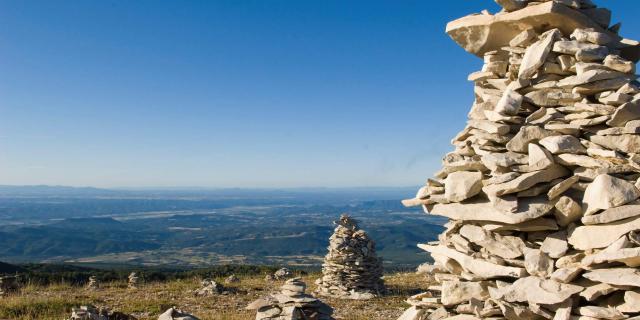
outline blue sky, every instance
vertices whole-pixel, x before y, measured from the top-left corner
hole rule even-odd
[[[466,81],[467,74],[480,68],[482,61],[463,51],[444,32],[445,22],[486,8],[495,13],[497,7],[491,0],[405,1],[284,0],[240,1],[11,1],[0,1],[0,184],[45,184],[111,187],[165,186],[251,187],[344,186],[394,186],[419,185],[440,167],[440,158],[451,149],[448,141],[463,127],[472,98],[472,85]],[[623,21],[622,35],[640,39],[639,4],[636,0],[596,1],[614,10],[614,21]]]

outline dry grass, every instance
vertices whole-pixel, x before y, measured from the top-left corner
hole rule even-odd
[[[157,319],[158,315],[171,306],[175,306],[195,315],[204,320],[242,320],[253,319],[255,315],[251,312],[244,310],[245,306],[254,300],[277,290],[282,282],[268,283],[261,277],[241,277],[241,282],[235,286],[239,293],[209,297],[196,297],[190,292],[199,287],[199,279],[150,283],[137,290],[128,290],[125,283],[105,283],[99,291],[93,291],[62,284],[45,287],[35,286],[26,286],[20,293],[0,299],[0,319],[23,320],[31,319],[46,320],[59,320],[69,316],[71,307],[90,304],[98,306],[107,306],[112,310],[132,314],[139,319]],[[390,291],[387,296],[367,301],[356,301],[322,298],[325,302],[334,307],[336,318],[346,320],[396,319],[406,307],[404,303],[406,297],[419,291],[426,286],[425,280],[416,274],[403,273],[386,276],[385,280]],[[319,276],[311,274],[303,279],[313,290],[315,279]]]

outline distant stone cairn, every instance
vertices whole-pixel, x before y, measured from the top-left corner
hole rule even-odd
[[[342,215],[339,221],[334,222],[337,226],[330,238],[329,251],[325,257],[322,270],[323,276],[315,282],[318,286],[317,293],[321,295],[347,299],[369,299],[383,293],[385,289],[382,277],[383,273],[382,260],[376,256],[375,243],[364,231],[359,229],[357,221],[347,215]]]

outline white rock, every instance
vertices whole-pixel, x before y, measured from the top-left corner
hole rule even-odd
[[[549,235],[546,237],[542,244],[540,248],[541,251],[547,254],[552,258],[556,259],[561,257],[565,255],[569,248],[567,240],[567,235],[565,231],[560,231]]]
[[[550,167],[555,163],[552,156],[550,152],[545,149],[534,143],[530,143],[528,146],[528,163],[529,167],[533,170],[542,170]]]
[[[614,207],[620,206],[637,199],[640,195],[640,191],[631,183],[625,180],[613,177],[606,174],[602,174],[597,176],[591,184],[587,188],[583,199],[583,203],[585,206],[585,215],[590,215],[601,209],[608,209]]]
[[[445,180],[445,197],[451,202],[459,202],[472,197],[479,193],[482,189],[482,173],[480,172],[459,171],[449,174]]]
[[[554,29],[544,33],[540,36],[540,40],[528,47],[522,60],[522,63],[519,70],[518,78],[528,79],[532,78],[538,70],[544,63],[556,40],[561,37],[561,31]]]
[[[562,226],[566,226],[575,221],[579,220],[582,216],[582,210],[580,205],[576,201],[571,198],[566,196],[561,196],[555,204],[554,215],[557,221],[558,225]]]
[[[583,275],[583,277],[593,281],[604,283],[611,285],[618,286],[629,286],[640,287],[640,270],[633,268],[609,268],[607,269],[598,269],[587,272]]]
[[[586,250],[607,247],[618,239],[623,235],[635,230],[640,229],[640,216],[631,218],[611,223],[594,225],[579,226],[572,231],[569,235],[568,242],[575,248],[579,250]]]
[[[542,139],[538,142],[553,154],[567,153],[578,154],[582,154],[586,153],[586,149],[584,147],[576,137],[569,135],[562,135],[558,136],[550,136]]]
[[[492,298],[497,299],[503,299],[509,302],[526,302],[540,304],[554,304],[563,302],[575,294],[581,292],[584,288],[580,286],[569,284],[565,284],[552,280],[547,280],[532,276],[517,279],[512,285],[502,288],[491,294]]]

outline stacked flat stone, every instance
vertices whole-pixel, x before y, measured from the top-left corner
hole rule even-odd
[[[384,292],[385,288],[382,278],[383,273],[382,260],[376,256],[375,243],[364,231],[359,229],[357,221],[346,215],[342,215],[339,221],[333,222],[337,225],[330,239],[327,255],[325,257],[322,270],[323,276],[315,282],[318,286],[316,292],[321,295],[349,299],[369,299]]]
[[[471,74],[468,79],[474,82],[475,101],[469,113],[466,127],[451,141],[456,150],[443,157],[443,168],[419,190],[415,198],[403,201],[406,206],[421,205],[428,214],[444,216],[450,219],[438,241],[418,246],[431,254],[435,264],[419,268],[434,281],[427,291],[407,300],[412,306],[400,319],[406,320],[455,318],[460,319],[495,318],[520,319],[622,319],[640,316],[640,166],[640,91],[634,67],[640,55],[638,42],[619,37],[619,24],[610,27],[611,12],[586,0],[539,1],[496,0],[505,9],[494,15],[485,12],[456,20],[448,24],[447,33],[466,50],[484,58],[483,70]]]
[[[99,284],[96,276],[90,276],[87,285],[87,289],[91,290],[95,290],[99,289]]]
[[[72,308],[72,312],[71,317],[67,320],[135,320],[136,318],[130,315],[119,312],[112,312],[105,308],[97,308],[91,305],[86,306],[82,306],[78,308]]]
[[[322,301],[312,296],[305,293],[306,288],[306,284],[298,278],[288,279],[281,288],[281,292],[263,299],[259,299],[251,303],[247,308],[249,310],[257,310],[256,320],[333,320],[333,309]]]
[[[286,280],[291,278],[294,276],[291,270],[285,267],[278,269],[273,275],[273,279],[278,280]]]
[[[17,276],[0,276],[0,297],[1,297],[14,293],[18,292],[20,289],[20,287]]]
[[[224,286],[211,279],[204,279],[201,283],[201,288],[196,290],[195,291],[195,295],[198,296],[213,296],[221,294],[228,294],[228,292]]]
[[[137,272],[131,272],[128,277],[128,289],[129,289],[133,290],[138,289],[139,282],[139,278],[136,273]]]

